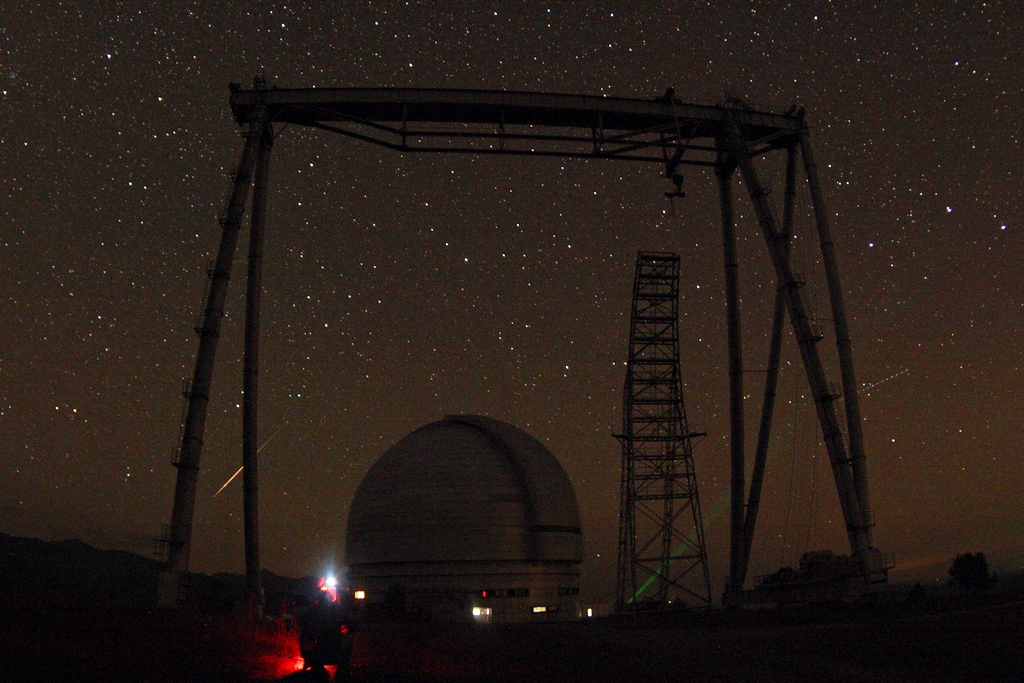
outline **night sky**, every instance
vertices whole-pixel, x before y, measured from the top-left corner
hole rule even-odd
[[[1000,572],[1024,569],[1024,471],[1022,465],[1024,270],[1024,194],[1021,189],[1024,11],[1013,2],[634,2],[258,3],[14,2],[0,6],[0,532],[148,552],[170,513],[176,471],[170,463],[181,422],[181,379],[191,377],[206,270],[219,238],[218,216],[243,145],[228,105],[228,82],[249,83],[261,69],[280,87],[412,86],[522,90],[655,98],[671,85],[681,100],[711,105],[734,95],[771,112],[804,105],[832,219],[861,393],[877,547],[896,556],[895,580],[941,577],[954,553],[983,550]],[[584,601],[609,601],[613,592],[618,507],[619,431],[633,269],[638,248],[679,252],[682,260],[681,341],[688,413],[709,435],[695,450],[715,594],[720,593],[727,562],[728,421],[722,252],[713,174],[687,168],[683,200],[670,205],[659,166],[611,161],[406,154],[292,126],[278,136],[272,157],[264,280],[260,472],[264,567],[288,575],[320,573],[342,560],[346,513],[359,480],[380,454],[412,429],[450,413],[479,413],[510,422],[538,437],[560,458],[577,490],[586,537]],[[750,575],[765,573],[813,548],[848,552],[836,495],[792,336],[786,334],[780,401]],[[243,571],[240,479],[212,497],[241,463],[241,379],[245,238],[237,253],[203,451],[191,568],[196,571]],[[774,290],[768,258],[743,187],[737,178],[748,427],[756,426]],[[793,268],[807,276],[807,298],[829,331],[827,297],[805,191],[800,191]],[[778,153],[763,169],[777,179],[785,156]]]

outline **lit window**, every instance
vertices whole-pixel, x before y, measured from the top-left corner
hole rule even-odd
[[[587,608],[587,617],[593,617],[593,609],[591,608]]]
[[[533,612],[536,613],[542,613],[547,611],[547,607],[545,606],[537,606],[533,607]]]
[[[479,607],[473,607],[472,612],[474,617],[475,616],[481,616],[483,610]]]
[[[357,600],[361,600],[365,599],[365,592],[361,590],[359,590],[354,592],[354,598]]]

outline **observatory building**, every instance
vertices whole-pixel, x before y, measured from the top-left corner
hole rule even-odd
[[[359,485],[349,512],[345,553],[350,586],[368,605],[403,605],[406,610],[438,620],[474,620],[486,622],[521,622],[576,619],[580,616],[579,565],[583,557],[583,542],[576,496],[566,473],[552,453],[531,436],[509,424],[486,417],[459,415],[423,426],[402,439],[379,458]]]

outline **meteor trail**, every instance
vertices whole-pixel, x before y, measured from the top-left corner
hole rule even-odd
[[[862,393],[871,390],[871,389],[898,377],[904,374],[909,374],[909,367],[908,369],[904,369],[894,374],[873,383],[868,384],[861,388],[857,393]]]
[[[866,384],[857,391],[858,395],[868,391],[880,385],[905,374],[909,374],[909,368],[898,371],[894,374],[872,383]],[[844,400],[844,397],[840,396],[838,400],[840,401]]]
[[[242,466],[223,484],[213,496],[214,498],[221,493],[232,481],[236,479],[243,470],[245,466]],[[257,450],[257,454],[275,437],[290,423],[286,422],[280,426]]]

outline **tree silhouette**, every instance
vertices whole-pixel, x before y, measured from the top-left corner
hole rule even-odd
[[[994,582],[994,577],[989,571],[989,565],[983,552],[972,553],[971,552],[956,555],[949,570],[952,584],[959,586],[962,593],[968,595],[987,591]]]

